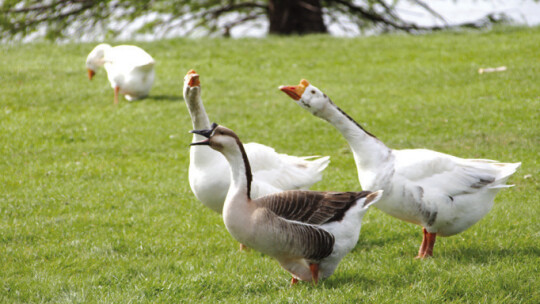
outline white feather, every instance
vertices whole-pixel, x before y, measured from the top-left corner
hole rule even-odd
[[[100,44],[88,55],[87,62],[87,68],[96,71],[100,66],[104,66],[110,83],[113,89],[119,87],[119,93],[124,95],[127,100],[133,100],[143,98],[147,96],[153,84],[155,76],[154,67],[155,61],[149,54],[139,47],[131,45],[121,45],[113,47],[107,44]]]
[[[443,236],[449,236],[465,230],[482,218],[492,207],[494,198],[499,189],[510,187],[504,183],[519,167],[521,163],[504,163],[483,159],[465,159],[426,149],[396,150],[389,149],[386,145],[363,129],[339,108],[324,94],[317,88],[303,80],[300,85],[279,88],[295,99],[298,105],[330,123],[340,131],[351,147],[357,167],[359,181],[363,189],[383,189],[385,194],[376,207],[390,215],[425,227],[428,232]]]
[[[253,199],[266,195],[286,190],[307,189],[322,179],[322,171],[329,165],[329,157],[322,157],[311,161],[311,157],[298,157],[277,153],[273,148],[257,143],[248,143],[244,145],[253,173],[253,181],[251,187],[251,195]],[[228,163],[222,154],[206,146],[192,146],[190,152],[189,179],[191,188],[196,197],[206,206],[215,211],[221,213],[230,183],[230,172]],[[193,71],[189,71],[185,78],[184,87],[184,97],[195,129],[210,129],[210,123],[202,102],[200,86],[190,86],[189,83],[193,75],[199,76]],[[194,135],[193,141],[198,141],[202,139],[199,135]]]

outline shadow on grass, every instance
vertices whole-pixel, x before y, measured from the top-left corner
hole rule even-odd
[[[180,101],[184,98],[183,97],[175,95],[151,95],[145,99],[149,100],[162,101],[166,101],[173,102]]]
[[[323,284],[325,288],[332,289],[338,289],[344,286],[352,284],[355,286],[362,286],[362,288],[370,288],[368,287],[377,288],[380,284],[380,280],[379,282],[377,277],[377,279],[370,278],[358,273],[357,274],[347,273],[343,273],[345,274],[334,275],[330,277],[319,283],[319,284]],[[403,284],[404,285],[408,284],[405,281]],[[312,287],[317,288],[316,285]]]
[[[475,264],[483,264],[497,262],[504,260],[515,258],[523,259],[525,257],[532,259],[536,259],[540,254],[540,249],[533,246],[526,246],[528,247],[498,248],[490,248],[470,247],[453,250],[446,250],[444,258],[462,263]]]
[[[373,236],[362,238],[362,234],[360,235],[360,239],[355,249],[356,250],[360,249],[365,250],[371,250],[376,248],[380,248],[389,246],[393,244],[397,244],[407,242],[411,239],[418,240],[418,246],[422,241],[422,236],[420,232],[419,234],[404,232],[399,233],[384,234],[376,238]]]

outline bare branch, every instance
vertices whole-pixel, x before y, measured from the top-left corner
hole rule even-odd
[[[255,2],[244,2],[246,3],[231,4],[219,7],[215,9],[211,10],[207,10],[203,15],[210,15],[216,18],[223,14],[241,9],[250,8],[257,8],[265,10],[265,12],[268,11],[268,5],[263,4]]]
[[[232,28],[239,25],[244,23],[248,21],[257,19],[263,15],[260,13],[255,13],[257,14],[252,14],[244,17],[233,22],[227,23],[229,24],[224,25],[224,34],[222,34],[226,37],[230,37],[230,32]]]
[[[394,28],[402,30],[409,32],[413,30],[425,29],[411,23],[399,24],[392,20],[386,18],[371,10],[368,10],[360,6],[358,6],[351,2],[343,0],[333,0],[333,2],[340,4],[348,8],[350,12],[356,13],[361,15],[365,19],[369,20],[376,24],[383,24],[392,26]],[[440,27],[433,27],[432,30],[436,30],[441,29]]]
[[[28,20],[28,19],[23,22],[17,23],[14,24],[14,29],[18,30],[22,27],[27,27],[36,24],[44,22],[48,22],[56,20],[60,20],[66,18],[70,16],[78,15],[81,12],[91,7],[92,7],[92,5],[91,1],[87,1],[87,2],[83,4],[80,8],[69,11],[62,14],[51,16],[47,14],[44,17],[40,18],[32,19]]]
[[[432,15],[436,17],[440,20],[447,26],[448,26],[448,23],[445,18],[433,9],[427,4],[424,2],[420,0],[408,0],[418,5],[423,8],[427,11]]]
[[[7,10],[8,13],[19,13],[38,12],[42,12],[46,10],[53,9],[62,4],[65,8],[66,7],[71,4],[82,3],[86,2],[91,4],[92,0],[56,0],[58,1],[52,3],[48,5],[39,5],[28,7],[24,7],[19,9],[15,9]]]

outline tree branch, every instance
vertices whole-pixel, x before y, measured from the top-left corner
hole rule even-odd
[[[224,25],[225,30],[224,31],[223,35],[225,36],[223,37],[230,37],[230,30],[234,27],[238,25],[242,24],[248,21],[257,19],[258,18],[263,14],[259,13],[255,13],[257,14],[253,14],[246,16],[245,17],[229,23]]]
[[[383,24],[392,26],[394,28],[402,30],[409,32],[413,30],[417,30],[424,29],[414,24],[407,23],[403,24],[399,24],[380,15],[372,10],[368,10],[360,6],[358,6],[351,2],[344,0],[332,0],[332,2],[342,5],[348,8],[350,12],[356,13],[361,15],[365,19],[369,20],[376,24]],[[441,28],[434,27],[432,30],[437,29]]]
[[[266,11],[268,11],[268,5],[263,4],[255,2],[244,2],[246,3],[231,4],[222,6],[212,10],[208,10],[203,14],[206,15],[211,15],[217,18],[218,17],[223,14],[229,12],[247,8],[257,8],[262,9]]]
[[[42,14],[38,14],[36,19],[27,19],[22,22],[16,23],[13,24],[15,31],[20,30],[24,27],[28,27],[38,23],[47,22],[64,19],[70,16],[76,15],[92,7],[93,6],[92,1],[77,1],[84,4],[80,8],[76,9],[60,14],[52,16],[48,14],[41,18],[38,17]],[[61,1],[64,2],[70,2],[68,1]]]
[[[440,20],[446,25],[444,26],[448,26],[448,23],[445,18],[433,9],[427,4],[424,2],[420,0],[408,0],[418,5],[423,8],[431,14]]]

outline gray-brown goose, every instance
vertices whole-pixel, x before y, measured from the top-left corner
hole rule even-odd
[[[243,146],[237,135],[229,129],[213,124],[211,129],[190,131],[208,138],[190,145],[207,145],[223,154],[231,166],[231,183],[223,209],[223,217],[227,230],[237,241],[276,259],[284,269],[293,274],[292,285],[299,280],[317,282],[319,278],[325,278],[331,275],[343,257],[354,248],[358,240],[363,216],[369,207],[381,198],[383,191],[341,192],[325,192],[293,190],[272,194],[256,199],[251,199],[251,186],[252,178],[250,165]]]

